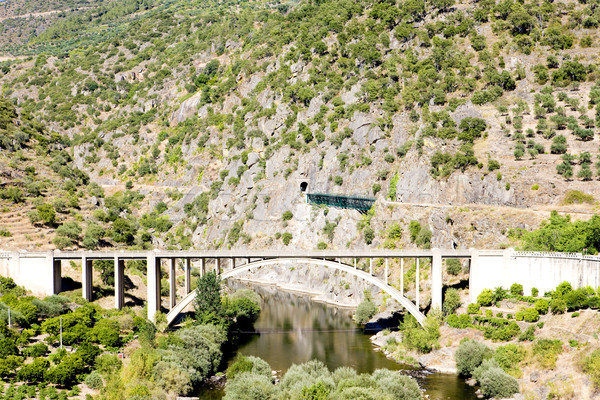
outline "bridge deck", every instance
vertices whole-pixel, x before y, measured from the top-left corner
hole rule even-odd
[[[396,250],[376,249],[354,250],[301,250],[297,249],[265,250],[202,250],[180,251],[64,251],[54,251],[52,255],[55,259],[65,260],[86,258],[91,259],[112,259],[117,257],[121,259],[144,259],[148,257],[167,258],[189,258],[193,259],[206,258],[322,258],[326,259],[339,258],[431,258],[434,254],[434,250]],[[443,249],[439,251],[444,258],[471,258],[471,250],[461,250]],[[502,255],[502,250],[493,252]],[[26,253],[22,253],[21,257],[26,257]]]

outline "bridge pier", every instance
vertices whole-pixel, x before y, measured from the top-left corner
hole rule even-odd
[[[85,256],[81,260],[82,274],[82,297],[88,301],[92,301],[93,297],[92,291],[93,289],[93,261]]]
[[[388,284],[389,266],[389,258],[385,258],[385,277],[384,281],[387,286]]]
[[[200,277],[203,277],[205,274],[206,263],[206,259],[205,258],[201,258],[200,261]]]
[[[400,290],[401,296],[404,296],[404,258],[401,258],[401,279]]]
[[[176,258],[169,258],[169,304],[170,310],[177,304],[176,293]]]
[[[147,257],[147,293],[148,315],[148,320],[154,321],[155,319],[156,312],[160,311],[160,259],[150,253]]]
[[[420,259],[416,257],[416,305],[419,310],[420,310]]]
[[[186,296],[191,290],[191,259],[189,258],[185,258],[185,267],[184,265],[185,273],[185,290]]]
[[[53,294],[59,294],[62,290],[62,275],[61,260],[57,259],[53,259],[52,265],[53,265],[52,275],[53,277]]]
[[[236,261],[235,257],[232,257],[231,260],[231,270],[235,269],[236,265]]]
[[[373,275],[373,258],[369,258],[369,273],[372,277]]]
[[[220,258],[216,258],[215,261],[215,273],[216,275],[220,275],[221,271],[221,260]]]
[[[441,311],[442,305],[442,288],[443,284],[442,275],[442,255],[440,249],[434,248],[436,249],[432,249],[433,254],[432,261],[432,274],[431,278],[432,292],[432,308],[438,307]]]
[[[124,261],[117,256],[115,256],[114,261],[114,265],[115,297],[115,308],[119,309],[123,308],[124,304]]]

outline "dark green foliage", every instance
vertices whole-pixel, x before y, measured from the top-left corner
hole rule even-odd
[[[460,260],[456,259],[447,259],[446,262],[446,270],[449,275],[457,276],[462,270],[462,266]]]
[[[467,314],[465,314],[457,315],[453,314],[448,316],[447,321],[448,325],[451,327],[461,329],[465,329],[471,327],[472,325],[471,317]]]
[[[200,323],[208,323],[216,321],[220,315],[222,310],[220,290],[221,281],[214,271],[210,271],[198,279],[196,292],[197,294],[194,303],[196,318]]]
[[[445,291],[445,296],[443,304],[442,309],[445,315],[449,315],[454,313],[456,309],[460,307],[461,303],[459,294],[457,290],[453,288],[450,288]]]
[[[354,318],[357,323],[361,325],[365,324],[376,314],[377,310],[377,306],[369,299],[364,299],[359,305],[356,311],[355,317]]]

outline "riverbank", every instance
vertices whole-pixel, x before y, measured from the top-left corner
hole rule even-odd
[[[384,330],[371,337],[371,343],[389,359],[402,364],[408,364],[434,372],[449,374],[458,374],[454,354],[463,338],[475,339],[494,349],[507,345],[516,346],[523,355],[522,360],[515,363],[514,370],[510,372],[519,382],[520,393],[513,396],[515,400],[569,399],[586,400],[598,399],[598,393],[592,381],[583,369],[583,361],[591,352],[600,347],[598,336],[600,332],[600,311],[588,309],[575,313],[542,316],[536,326],[534,340],[499,342],[484,339],[483,332],[477,329],[457,329],[444,325],[440,327],[440,348],[426,354],[405,350],[402,345],[402,333]],[[535,347],[539,340],[560,341],[561,348],[559,353],[552,358]],[[519,305],[504,301],[500,308],[494,309],[494,313],[513,310]],[[525,330],[528,324],[519,321],[520,329]]]

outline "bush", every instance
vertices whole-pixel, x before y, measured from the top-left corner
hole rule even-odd
[[[96,371],[94,371],[89,374],[85,377],[84,383],[90,388],[94,390],[98,390],[102,388],[103,387],[103,383],[102,376]]]
[[[472,303],[468,305],[467,310],[468,314],[479,314],[480,310],[480,305],[477,303]]]
[[[377,306],[369,299],[364,299],[359,305],[356,311],[355,316],[355,320],[358,324],[363,325],[367,323],[377,312]]]
[[[287,232],[284,232],[282,236],[282,240],[283,244],[287,246],[291,241],[293,239],[293,235],[291,233]]]
[[[600,389],[600,349],[596,349],[590,354],[586,357],[583,363],[583,369],[590,377],[596,389]]]
[[[455,354],[455,358],[459,374],[466,376],[471,376],[476,368],[486,359],[491,357],[493,354],[492,350],[488,348],[485,344],[476,340],[466,339],[461,342]]]
[[[449,315],[454,313],[456,309],[460,307],[461,303],[460,300],[460,296],[457,290],[452,288],[446,290],[445,297],[442,308],[445,315]]]
[[[534,341],[535,339],[535,333],[536,327],[537,326],[533,325],[529,326],[526,330],[522,332],[518,339],[520,340],[518,341]]]
[[[456,314],[453,314],[448,316],[447,321],[448,325],[453,328],[461,329],[465,329],[471,327],[472,325],[471,317],[467,314],[462,314],[457,316]]]
[[[265,361],[257,357],[252,356],[248,356],[238,355],[234,361],[229,367],[226,372],[227,379],[232,380],[236,378],[239,374],[246,373],[251,373],[257,375],[261,375],[270,378],[272,370],[269,364]]]
[[[552,369],[555,367],[558,356],[563,351],[562,344],[561,340],[539,339],[533,344],[533,353],[536,360],[543,368],[548,369]]]
[[[494,357],[500,367],[506,372],[513,375],[519,372],[518,364],[525,359],[526,351],[522,346],[514,344],[506,344],[508,345],[501,346],[497,348]]]
[[[291,211],[287,210],[282,215],[282,220],[284,221],[288,221],[292,219],[293,217],[293,215]]]
[[[539,290],[536,288],[534,286],[531,290],[531,296],[533,297],[537,297],[539,293]]]
[[[559,298],[560,299],[552,299],[550,302],[550,308],[552,313],[555,314],[562,314],[566,312],[567,306],[564,300]]]
[[[539,299],[535,301],[534,306],[538,313],[543,315],[547,313],[549,308],[549,304],[548,300],[544,299]]]
[[[517,296],[522,296],[524,292],[523,291],[523,287],[521,284],[515,283],[511,285],[510,291],[512,295]]]
[[[455,259],[449,259],[447,260],[446,261],[446,270],[449,275],[451,275],[455,276],[461,273],[462,269],[461,263],[459,260]]]
[[[479,295],[477,298],[477,302],[482,306],[491,306],[494,301],[495,295],[494,297],[494,292],[490,289],[484,289]]]
[[[482,374],[480,383],[483,394],[488,397],[501,398],[505,398],[510,397],[514,394],[519,392],[519,385],[517,380],[505,372],[500,368],[490,368]]]
[[[523,309],[517,312],[515,317],[517,321],[533,322],[537,322],[539,319],[539,314],[536,308],[532,307],[528,307],[530,308]]]

